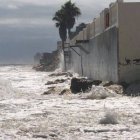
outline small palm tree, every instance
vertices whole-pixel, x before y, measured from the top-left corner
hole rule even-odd
[[[64,12],[64,13],[66,20],[65,18],[66,22],[65,20],[66,24],[66,26],[68,31],[69,39],[70,37],[71,29],[72,29],[74,25],[76,20],[75,19],[75,18],[80,16],[81,14],[80,9],[77,7],[76,7],[75,3],[72,3],[71,0],[70,0],[64,4],[61,8]]]

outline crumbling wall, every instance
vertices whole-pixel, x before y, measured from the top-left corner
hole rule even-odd
[[[38,71],[52,71],[56,70],[59,66],[60,58],[59,59],[60,54],[58,50],[54,51],[51,53],[46,52],[42,54],[42,58],[41,56],[40,61],[38,65],[33,66],[33,70],[34,69]]]
[[[136,81],[140,81],[140,3],[119,3],[118,7],[119,15],[119,68],[120,72],[119,77],[120,77],[120,81],[124,81],[128,83]]]

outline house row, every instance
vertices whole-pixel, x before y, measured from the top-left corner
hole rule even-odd
[[[140,2],[123,2],[123,0],[118,0],[114,3],[110,3],[109,8],[106,8],[90,23],[81,31],[68,42],[65,46],[65,50],[67,55],[64,55],[65,63],[67,70],[71,69],[75,72],[88,77],[96,80],[111,81],[118,83],[121,82],[126,82],[128,83],[140,80]]]
[[[118,18],[117,11],[117,5],[113,3],[111,3],[109,8],[106,8],[101,12],[99,17],[95,18],[94,18],[93,22],[89,23],[85,29],[81,31],[81,32],[70,41],[72,46],[74,44],[76,43],[76,40],[87,40],[93,38],[98,35],[102,33],[107,29],[112,26],[116,25],[117,27],[118,23],[118,19],[117,16]]]

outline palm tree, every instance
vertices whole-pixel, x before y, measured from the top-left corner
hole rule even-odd
[[[62,43],[63,42],[66,40],[67,31],[68,29],[68,34],[70,39],[71,28],[72,29],[75,23],[75,18],[80,16],[81,14],[80,9],[77,7],[76,7],[75,3],[72,3],[71,0],[70,0],[64,4],[61,8],[61,9],[56,12],[54,17],[53,18],[54,21],[56,21],[56,27],[59,28],[59,35],[60,33],[60,31],[62,29],[63,30],[61,35],[64,37],[64,34],[65,36],[65,40],[63,37]],[[59,37],[62,39],[61,36]],[[60,30],[60,27],[62,28]],[[60,26],[62,26],[64,27],[62,27]],[[65,34],[66,33],[66,36]]]
[[[80,16],[81,14],[80,9],[77,7],[76,7],[75,3],[72,3],[71,0],[70,0],[64,4],[61,8],[64,12],[66,25],[68,31],[69,39],[70,37],[71,29],[72,29],[75,23],[75,18]]]
[[[64,49],[64,42],[66,41],[67,35],[67,31],[65,19],[64,11],[61,9],[59,10],[55,13],[55,15],[52,20],[56,21],[56,27],[59,28],[59,34],[62,41],[62,49]]]
[[[62,41],[62,45],[63,55],[64,53],[64,42],[66,41],[67,35],[67,31],[68,29],[68,34],[70,39],[71,28],[72,29],[75,23],[75,18],[79,16],[81,13],[79,8],[74,5],[76,4],[72,3],[70,2],[72,1],[70,1],[66,2],[62,7],[61,5],[61,9],[56,12],[55,15],[52,20],[56,21],[56,27],[59,28],[59,34]],[[66,60],[64,55],[64,59],[65,71],[66,69]]]

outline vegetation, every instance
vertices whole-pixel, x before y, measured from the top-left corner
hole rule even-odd
[[[61,9],[56,12],[53,18],[54,21],[56,21],[56,27],[59,28],[59,34],[62,41],[62,47],[64,47],[64,42],[66,41],[67,35],[67,31],[68,33],[69,38],[70,36],[71,30],[73,27],[75,23],[75,18],[81,15],[80,9],[77,7],[76,7],[75,3],[73,3],[70,1],[66,2],[63,6],[62,4]]]
[[[66,19],[65,17],[66,21],[65,20],[66,24],[66,25],[68,32],[69,38],[70,36],[71,30],[73,27],[75,23],[75,18],[80,16],[81,14],[80,9],[77,7],[76,7],[75,3],[71,3],[71,1],[66,2],[62,7],[63,12],[64,10],[65,15]]]
[[[67,35],[67,31],[65,21],[66,19],[65,18],[64,11],[61,9],[56,12],[54,18],[53,16],[53,20],[57,21],[56,22],[56,27],[59,28],[59,34],[63,44],[64,45],[65,40],[66,42]]]
[[[86,25],[85,23],[80,23],[76,28],[76,30],[75,31],[70,33],[70,39],[71,39],[77,35],[78,35],[79,32],[83,30],[84,27],[85,29]]]

